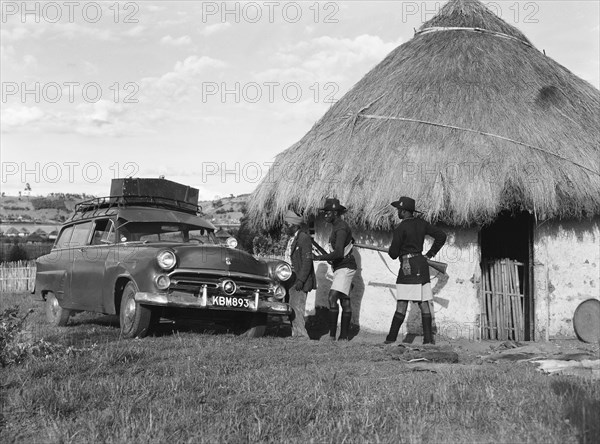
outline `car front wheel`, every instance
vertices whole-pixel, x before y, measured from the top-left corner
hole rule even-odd
[[[134,298],[137,290],[134,282],[129,282],[124,288],[121,300],[119,317],[120,321],[120,328],[122,336],[126,338],[141,338],[147,336],[150,330],[152,315],[151,309],[136,302]]]
[[[64,326],[67,324],[68,320],[72,313],[72,311],[61,307],[56,297],[53,293],[48,293],[46,297],[46,305],[45,309],[46,313],[46,317],[49,323],[55,326]]]

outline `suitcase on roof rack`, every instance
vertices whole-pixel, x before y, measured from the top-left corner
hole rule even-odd
[[[120,179],[112,179],[110,197],[149,197],[170,199],[190,204],[195,206],[198,204],[199,190],[195,188],[164,179],[144,178],[124,178]]]

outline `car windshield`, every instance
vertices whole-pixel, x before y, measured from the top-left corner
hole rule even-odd
[[[214,234],[213,230],[185,224],[149,222],[122,222],[118,230],[119,242],[129,242],[133,241],[152,242],[167,242],[190,243],[208,244],[213,245],[219,244],[218,240]]]

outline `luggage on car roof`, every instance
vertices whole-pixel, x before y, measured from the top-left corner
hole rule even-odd
[[[121,196],[125,197],[142,196],[171,199],[197,205],[198,203],[199,190],[195,188],[164,179],[146,178],[122,178],[118,179],[112,179],[110,197],[117,197]]]

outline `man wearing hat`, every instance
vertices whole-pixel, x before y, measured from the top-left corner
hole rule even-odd
[[[303,218],[294,212],[289,210],[284,217],[285,224],[287,228],[287,234],[291,236],[286,251],[286,259],[292,264],[293,274],[289,291],[289,301],[294,313],[292,320],[292,337],[304,338],[308,339],[309,337],[305,327],[305,320],[304,316],[305,312],[307,293],[316,288],[316,282],[315,273],[312,260],[312,240],[310,236],[307,224],[303,222]]]
[[[400,224],[394,229],[392,241],[388,253],[392,259],[399,258],[401,265],[396,282],[397,286],[396,298],[397,305],[388,336],[386,338],[385,343],[392,343],[396,341],[400,327],[404,321],[409,301],[418,302],[421,311],[423,328],[423,344],[434,344],[432,325],[432,319],[429,302],[433,299],[430,282],[429,267],[426,258],[433,258],[446,242],[446,234],[423,219],[414,217],[415,209],[415,200],[408,197],[402,197],[398,200],[390,204],[398,209],[398,215],[401,220]],[[430,236],[435,240],[427,253],[422,254],[425,235]]]
[[[335,340],[337,329],[337,322],[339,313],[338,300],[342,308],[341,324],[339,340],[348,340],[349,330],[352,312],[349,294],[353,278],[358,268],[352,251],[353,241],[351,230],[349,226],[341,217],[346,208],[340,204],[339,200],[334,198],[327,198],[324,207],[319,210],[324,212],[324,220],[332,225],[332,229],[329,241],[331,253],[313,257],[318,261],[330,261],[334,272],[333,282],[328,297],[330,314],[329,325],[330,340]]]

